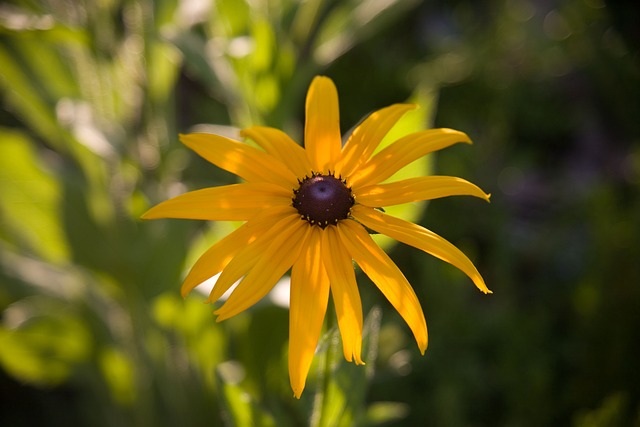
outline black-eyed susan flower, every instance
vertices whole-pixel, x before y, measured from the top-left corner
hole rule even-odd
[[[173,218],[246,222],[203,254],[191,269],[182,286],[183,297],[204,280],[221,273],[207,301],[215,302],[240,279],[239,284],[216,313],[218,322],[227,319],[249,308],[267,294],[278,280],[291,268],[289,366],[290,381],[295,397],[301,395],[321,331],[330,293],[334,302],[345,359],[362,365],[361,352],[363,315],[353,262],[371,279],[408,324],[423,354],[427,346],[427,328],[423,312],[415,293],[402,272],[370,236],[368,228],[410,245],[452,264],[467,274],[482,292],[490,292],[473,263],[455,246],[422,226],[385,214],[381,207],[457,195],[470,195],[488,200],[489,196],[473,184],[460,178],[444,176],[421,176],[394,182],[386,182],[394,173],[422,156],[460,142],[471,142],[464,133],[448,129],[433,129],[413,133],[376,152],[381,140],[402,115],[416,106],[405,104],[395,104],[372,113],[352,132],[345,144],[341,143],[337,90],[328,77],[315,77],[307,93],[304,149],[280,130],[267,127],[253,127],[243,130],[241,135],[254,141],[260,148],[213,134],[181,134],[181,141],[211,163],[240,177],[241,183],[192,191],[161,203],[144,214],[144,219]]]

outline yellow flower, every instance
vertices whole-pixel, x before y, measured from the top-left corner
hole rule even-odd
[[[311,83],[306,100],[305,149],[278,129],[257,126],[243,130],[241,135],[254,141],[262,150],[218,135],[206,134],[181,135],[181,141],[211,163],[242,178],[242,183],[192,191],[161,203],[144,214],[144,219],[179,218],[222,221],[237,220],[247,222],[218,242],[202,255],[186,277],[181,290],[183,296],[205,280],[221,272],[207,302],[217,301],[236,281],[241,280],[226,302],[215,313],[219,322],[247,309],[264,297],[287,271],[291,268],[290,308],[289,375],[295,398],[301,395],[321,331],[330,291],[334,302],[345,358],[360,365],[363,321],[361,302],[352,261],[356,261],[408,324],[422,354],[427,348],[427,327],[422,309],[414,291],[401,271],[369,235],[368,228],[410,245],[452,264],[467,274],[482,292],[490,292],[472,262],[452,244],[425,228],[384,213],[382,207],[455,195],[471,195],[488,200],[489,196],[476,186],[460,178],[443,176],[417,177],[396,182],[384,182],[401,168],[427,154],[460,142],[471,142],[464,133],[448,129],[434,129],[414,133],[402,138],[374,154],[381,140],[402,115],[416,106],[396,103],[371,114],[354,130],[345,144],[341,144],[337,91],[330,78],[319,76]]]

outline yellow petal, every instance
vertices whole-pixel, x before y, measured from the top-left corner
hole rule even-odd
[[[324,318],[326,313],[329,293],[329,280],[322,262],[321,241],[321,228],[312,226],[307,245],[302,250],[298,259],[293,265],[291,275],[289,323],[289,352],[288,361],[290,381],[295,397],[300,398],[305,386],[306,380],[321,332]]]
[[[142,217],[144,219],[173,218],[209,220],[247,220],[263,210],[268,208],[290,204],[291,191],[277,185],[268,183],[243,183],[202,189],[186,193],[165,201],[148,210]]]
[[[268,153],[282,161],[297,177],[301,179],[310,174],[312,169],[304,149],[294,141],[285,133],[278,129],[269,127],[255,126],[241,131],[241,135],[251,139],[263,148]]]
[[[324,262],[331,285],[331,292],[335,306],[339,329],[342,337],[344,358],[348,361],[354,360],[356,364],[364,364],[361,358],[362,332],[363,327],[362,308],[351,257],[338,237],[339,229],[334,226],[330,226],[324,229],[322,244]]]
[[[235,174],[249,182],[267,182],[277,184],[287,188],[293,188],[298,184],[295,176],[282,162],[271,155],[248,145],[219,135],[195,133],[193,134],[180,135],[180,140],[186,145],[208,161],[223,169]]]
[[[362,225],[350,220],[340,222],[338,226],[342,242],[355,261],[377,286],[407,323],[413,333],[421,353],[425,352],[428,342],[427,328],[425,318],[416,294],[402,273],[390,258],[372,239]]]
[[[489,196],[475,185],[463,179],[455,177],[439,176],[429,176],[425,177],[418,177],[391,183],[372,185],[354,189],[354,194],[358,203],[373,207],[381,207],[451,196],[462,195],[469,195],[489,200]]]
[[[460,142],[472,143],[467,135],[462,132],[449,129],[433,129],[410,134],[396,141],[379,152],[349,178],[351,186],[365,186],[379,183],[390,177],[403,167],[425,155]]]
[[[358,204],[351,209],[354,218],[366,226],[378,232],[404,243],[415,247],[453,265],[469,276],[480,290],[485,293],[491,293],[480,274],[471,261],[459,249],[449,242],[426,228],[394,217]]]
[[[214,312],[219,317],[215,320],[220,322],[245,310],[257,302],[269,292],[280,278],[290,269],[298,257],[301,249],[307,241],[311,228],[308,223],[297,218],[297,222],[288,227],[284,228],[273,238],[247,274],[239,284],[222,307]]]
[[[304,144],[309,160],[314,171],[327,173],[329,169],[333,167],[335,161],[339,156],[341,148],[341,135],[340,130],[338,97],[337,90],[332,80],[323,76],[318,76],[313,79],[308,91],[306,100]]]
[[[410,104],[395,104],[388,107],[378,110],[367,117],[361,124],[356,127],[351,135],[342,149],[341,157],[336,166],[336,174],[345,177],[350,176],[357,167],[368,160],[388,132],[405,113],[416,108],[416,105]]]
[[[259,215],[252,219],[230,234],[225,237],[210,248],[198,259],[191,269],[184,281],[181,288],[181,294],[184,297],[194,288],[206,280],[221,272],[239,252],[265,233],[280,219],[288,214],[291,214],[291,208],[274,208],[269,210],[267,214]]]
[[[281,217],[271,216],[268,218],[273,218],[272,226],[266,226],[266,231],[250,244],[241,249],[226,266],[217,280],[206,302],[213,302],[218,300],[232,285],[249,271],[258,261],[274,238],[302,222],[297,212],[291,207],[286,207],[286,212]],[[255,226],[256,233],[265,228],[261,223]]]

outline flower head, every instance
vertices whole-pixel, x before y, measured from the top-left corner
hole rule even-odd
[[[421,157],[459,142],[471,142],[464,133],[448,129],[424,130],[404,137],[376,153],[376,149],[385,135],[403,114],[416,107],[408,104],[396,104],[374,112],[355,129],[343,147],[340,133],[337,90],[329,77],[314,78],[307,95],[304,149],[280,130],[267,127],[253,127],[243,130],[241,135],[254,141],[261,149],[217,135],[207,134],[181,135],[181,141],[211,163],[240,177],[242,183],[192,191],[161,203],[144,214],[144,219],[181,218],[222,221],[237,220],[246,222],[203,254],[191,269],[182,286],[183,297],[204,280],[221,273],[207,301],[216,302],[235,282],[240,281],[225,303],[214,312],[220,322],[249,308],[267,294],[282,276],[291,268],[290,307],[289,374],[294,396],[301,395],[321,331],[330,292],[334,302],[345,358],[360,365],[363,322],[361,302],[353,266],[353,260],[380,290],[408,324],[423,354],[427,346],[427,326],[422,309],[414,291],[401,271],[369,235],[368,229],[384,234],[452,264],[467,274],[482,292],[490,292],[472,262],[452,244],[422,226],[385,214],[382,207],[455,195],[470,195],[488,200],[489,196],[476,186],[460,178],[444,176],[417,177],[395,182],[385,182],[398,170]]]

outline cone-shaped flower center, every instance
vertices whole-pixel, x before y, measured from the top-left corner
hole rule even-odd
[[[311,177],[307,177],[300,183],[300,187],[294,191],[293,205],[298,211],[303,219],[306,219],[310,223],[324,228],[328,225],[335,224],[340,220],[345,219],[349,216],[350,210],[354,203],[354,199],[350,188],[346,186],[346,181],[338,179],[332,175],[324,175],[313,173]]]

